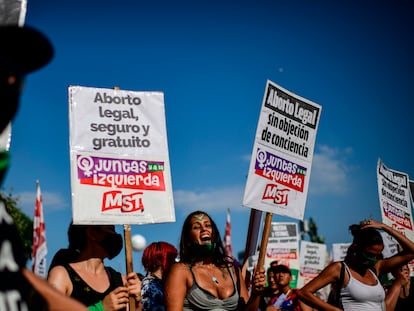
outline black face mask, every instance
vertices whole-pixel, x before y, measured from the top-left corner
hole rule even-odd
[[[100,243],[100,245],[104,248],[108,255],[108,259],[111,259],[115,257],[119,254],[123,247],[123,240],[121,235],[117,233],[106,233],[105,237],[104,238]]]

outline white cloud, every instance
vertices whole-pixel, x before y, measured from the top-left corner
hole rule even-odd
[[[187,212],[197,210],[202,210],[208,212],[223,210],[230,208],[233,210],[242,209],[246,209],[242,205],[242,200],[244,191],[244,187],[240,186],[231,186],[229,187],[222,187],[219,189],[209,189],[202,191],[194,191],[180,190],[174,191],[174,204]]]
[[[349,190],[349,186],[348,174],[351,168],[346,161],[346,156],[353,152],[350,148],[342,150],[331,148],[322,144],[318,149],[313,158],[312,169],[309,188],[309,192],[313,194],[344,194]]]
[[[42,192],[43,206],[43,211],[60,210],[67,208],[69,204],[63,197],[60,193],[48,192]],[[32,192],[26,191],[28,192],[22,192],[14,194],[18,199],[17,206],[26,214],[30,217],[34,214],[34,210],[36,197],[36,192]]]
[[[314,153],[310,183],[309,192],[313,194],[344,194],[349,190],[349,186],[348,174],[351,168],[346,161],[346,157],[353,151],[350,149],[341,150],[332,148],[328,146],[319,146],[318,150]],[[179,190],[174,191],[174,202],[177,207],[186,212],[197,210],[203,210],[207,212],[213,212],[227,209],[236,210],[243,210],[242,202],[244,190],[244,184],[237,186],[226,186],[215,189],[216,188],[205,189],[201,191]],[[59,210],[67,208],[69,203],[60,193],[48,192],[42,192],[44,211]],[[23,192],[15,194],[19,199],[17,204],[25,214],[29,215],[33,215],[36,192]],[[243,160],[250,161],[251,155],[244,155]]]

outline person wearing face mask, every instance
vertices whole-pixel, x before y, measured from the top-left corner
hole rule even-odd
[[[257,311],[261,292],[266,284],[265,272],[263,267],[257,269],[253,278],[253,288],[250,297],[240,269],[233,259],[226,256],[221,236],[215,223],[207,213],[200,211],[196,211],[189,214],[184,222],[181,234],[179,253],[180,262],[174,263],[167,276],[164,291],[167,311],[213,310],[253,310]]]
[[[131,272],[128,276],[124,276],[110,267],[104,265],[104,258],[112,259],[117,256],[123,248],[123,240],[121,235],[116,232],[114,225],[76,225],[71,223],[68,230],[69,245],[67,249],[62,249],[57,252],[52,260],[51,266],[48,273],[48,282],[57,289],[69,296],[83,303],[92,311],[123,310],[127,310],[130,296],[134,297],[138,301],[140,300],[141,282],[135,272]]]
[[[382,285],[379,280],[378,276],[390,272],[414,259],[414,243],[398,231],[383,223],[372,220],[366,220],[357,225],[351,225],[350,230],[354,238],[352,243],[348,249],[347,254],[343,262],[334,262],[329,265],[315,278],[304,286],[298,293],[299,298],[307,304],[319,310],[356,310],[373,311],[381,310],[388,311],[393,308],[388,307],[393,303],[386,298],[386,294]],[[344,265],[343,281],[340,285],[340,299],[342,307],[334,306],[318,298],[314,293],[327,285],[338,282],[340,279],[342,265]],[[382,253],[384,246],[381,234],[378,230],[382,230],[389,234],[398,242],[401,247],[401,251],[389,258],[383,258]],[[402,286],[402,283],[396,283],[396,285]]]

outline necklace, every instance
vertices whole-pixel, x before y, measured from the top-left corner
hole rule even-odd
[[[206,270],[211,279],[214,283],[218,285],[219,283],[218,279],[213,275],[210,273],[209,268],[206,268]]]

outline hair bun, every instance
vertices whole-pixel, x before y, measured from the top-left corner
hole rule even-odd
[[[358,224],[354,224],[349,226],[349,230],[353,236],[359,235],[358,234],[361,230],[361,226]]]

